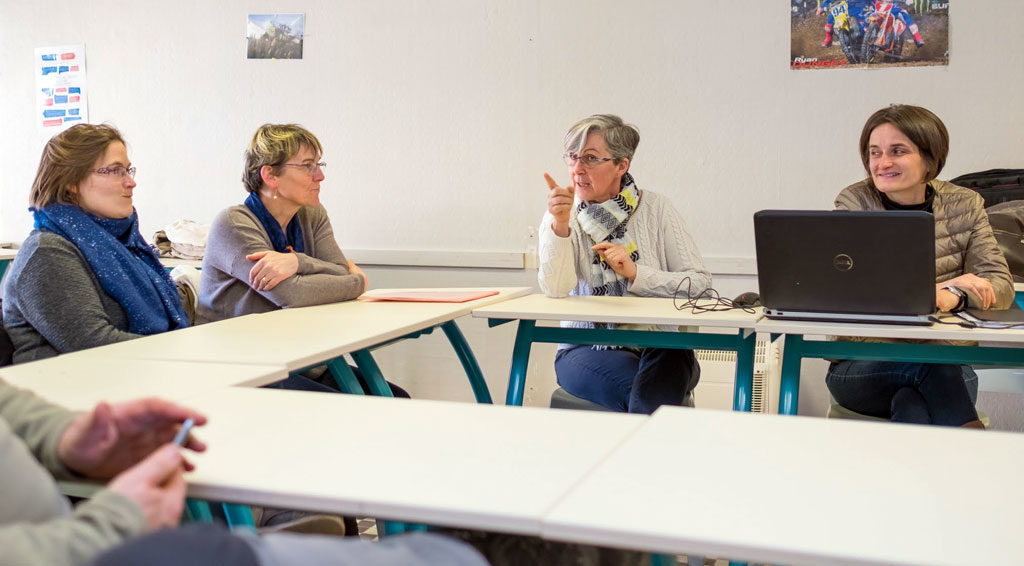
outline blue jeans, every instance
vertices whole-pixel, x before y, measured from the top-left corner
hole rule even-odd
[[[573,395],[596,403],[615,411],[648,414],[652,413],[661,405],[681,405],[686,394],[692,391],[699,381],[700,368],[692,350],[653,348],[645,348],[638,351],[621,349],[597,350],[588,345],[574,345],[557,352],[555,360],[556,379],[559,385]]]
[[[826,384],[834,399],[842,406],[862,414],[889,419],[896,422],[958,426],[978,419],[975,406],[979,378],[971,367],[965,365],[849,360],[832,363],[826,377]]]

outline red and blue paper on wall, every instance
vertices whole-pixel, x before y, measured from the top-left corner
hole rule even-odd
[[[36,49],[36,71],[37,123],[43,129],[55,128],[61,129],[75,123],[87,121],[86,86],[84,46],[78,45]]]

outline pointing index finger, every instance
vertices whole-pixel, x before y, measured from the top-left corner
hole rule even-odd
[[[548,185],[549,189],[553,189],[558,187],[557,183],[548,173],[544,173],[544,177]]]

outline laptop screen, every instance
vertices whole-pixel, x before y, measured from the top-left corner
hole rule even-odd
[[[820,211],[764,210],[754,214],[759,290],[764,307],[773,310],[882,315],[927,315],[935,311],[935,236],[933,215],[922,211]]]

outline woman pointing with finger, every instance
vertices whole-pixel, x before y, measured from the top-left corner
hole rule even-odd
[[[595,115],[575,123],[565,135],[564,146],[570,181],[563,186],[545,173],[548,189],[547,211],[540,225],[539,285],[547,296],[590,295],[672,297],[676,290],[696,297],[711,285],[711,277],[682,218],[667,198],[639,187],[628,170],[640,138],[637,129],[613,115]],[[691,350],[560,344],[554,364],[559,385],[572,394],[614,410],[649,414],[662,404],[679,405],[699,380],[700,368]],[[565,327],[593,327],[593,323],[563,322]],[[649,330],[676,330],[676,327],[644,327]]]

